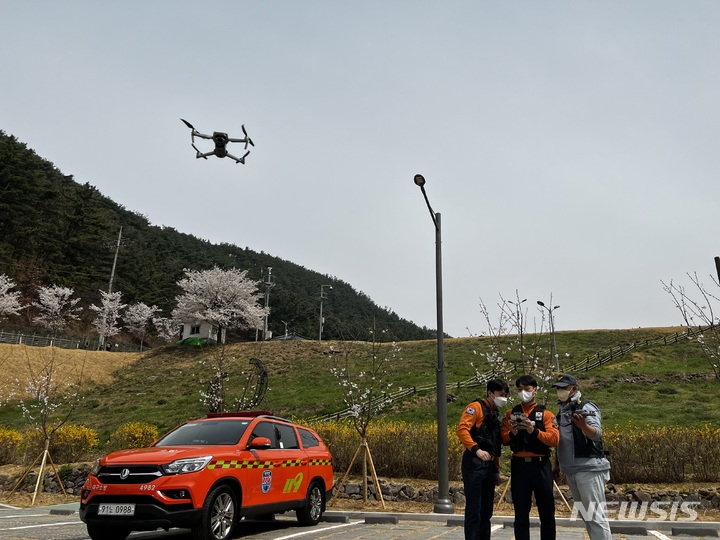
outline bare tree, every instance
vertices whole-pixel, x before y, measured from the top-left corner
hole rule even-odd
[[[693,293],[688,292],[684,286],[675,284],[672,280],[668,283],[662,282],[663,288],[671,297],[675,306],[680,312],[686,326],[697,329],[697,333],[688,337],[696,340],[709,364],[716,379],[720,379],[720,319],[716,316],[713,304],[720,301],[716,293],[711,292],[707,286],[702,282],[696,273],[687,273],[688,277],[693,286]],[[709,276],[716,289],[720,284],[714,276]]]
[[[369,347],[358,350],[360,346],[354,342],[343,342],[343,349],[340,362],[331,370],[342,389],[344,403],[351,411],[353,424],[361,439],[359,446],[338,489],[339,492],[358,456],[362,451],[363,483],[363,501],[367,502],[367,492],[368,464],[378,494],[384,507],[384,503],[369,447],[367,443],[367,431],[370,424],[379,412],[392,402],[390,395],[392,383],[388,381],[388,367],[400,357],[401,348],[394,341],[390,344],[378,342],[378,336],[373,328]],[[382,330],[383,335],[387,332]]]
[[[515,290],[515,300],[507,300],[500,294],[500,301],[497,305],[497,322],[484,301],[480,298],[480,308],[488,330],[480,335],[488,337],[488,350],[483,354],[494,375],[503,378],[513,379],[523,374],[532,374],[540,384],[539,392],[543,393],[547,392],[547,383],[552,379],[554,367],[549,356],[546,355],[543,346],[543,337],[547,335],[545,318],[542,312],[539,326],[534,317],[532,331],[528,333],[528,310],[524,306],[525,299],[520,300],[519,290]],[[480,380],[484,374],[481,367],[473,365],[476,371],[476,377]]]

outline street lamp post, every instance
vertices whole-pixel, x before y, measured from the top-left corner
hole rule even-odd
[[[320,294],[320,303],[319,326],[319,341],[322,341],[323,323],[324,325],[323,312],[323,298],[327,298],[324,291],[324,288],[328,288],[332,291],[332,286],[328,285],[321,285]]]
[[[437,419],[438,461],[438,498],[434,506],[434,513],[450,514],[454,513],[454,508],[449,496],[448,448],[447,403],[446,374],[444,363],[444,344],[442,294],[442,265],[441,242],[441,214],[434,212],[430,204],[424,188],[425,180],[422,175],[418,174],[414,176],[414,183],[420,187],[435,227],[436,235],[436,296],[437,318],[437,358],[436,381]]]
[[[550,307],[546,306],[542,301],[537,301],[537,304],[547,310],[549,314],[550,325],[553,342],[553,349],[555,361],[555,368],[556,372],[560,373],[559,359],[556,342],[556,337],[554,323],[554,317],[553,312],[561,306],[558,305]]]

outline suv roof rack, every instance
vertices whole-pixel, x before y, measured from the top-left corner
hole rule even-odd
[[[273,412],[269,410],[261,410],[257,411],[249,411],[227,412],[212,412],[207,414],[207,418],[235,417],[248,417],[269,416],[273,416]]]

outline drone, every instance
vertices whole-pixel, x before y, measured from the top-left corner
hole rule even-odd
[[[237,163],[245,164],[245,159],[250,152],[248,149],[243,156],[239,158],[229,153],[226,148],[228,143],[243,143],[246,151],[249,145],[254,146],[253,142],[249,137],[243,124],[242,129],[245,137],[241,139],[237,138],[230,138],[227,133],[221,132],[215,132],[211,135],[204,134],[196,130],[192,124],[181,118],[183,123],[192,130],[191,134],[192,146],[195,150],[197,159],[202,158],[207,159],[209,156],[214,155],[221,158],[228,157],[232,159]],[[204,153],[199,150],[195,145],[195,137],[212,140],[215,145],[214,150]]]

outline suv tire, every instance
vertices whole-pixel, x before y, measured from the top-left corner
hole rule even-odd
[[[235,524],[235,515],[237,507],[235,494],[228,486],[219,486],[210,492],[204,503],[200,520],[192,529],[193,536],[194,540],[226,540],[230,538]]]
[[[307,495],[303,506],[296,511],[296,515],[299,523],[306,526],[312,526],[317,525],[321,519],[324,507],[324,494],[318,482],[312,482],[308,489]]]

